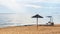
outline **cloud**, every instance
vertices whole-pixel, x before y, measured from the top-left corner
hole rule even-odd
[[[42,6],[34,5],[28,4],[24,6],[28,7],[37,8],[42,8]]]
[[[27,3],[24,5],[25,7],[32,7],[32,8],[49,8],[49,9],[52,9],[52,8],[60,8],[60,7],[57,7],[57,4],[59,4],[60,3],[60,0],[21,0],[18,2]],[[44,4],[41,4],[41,3],[44,3]],[[40,6],[39,4],[41,4]],[[48,6],[46,7],[46,6]],[[45,4],[46,3],[46,4]],[[54,5],[55,4],[55,5]],[[55,7],[54,7],[55,6]]]
[[[0,0],[0,4],[12,9],[15,8],[19,7],[18,6],[18,5],[15,0]]]
[[[51,6],[47,7],[39,5],[36,5],[28,4],[24,6],[26,7],[38,9],[41,8],[47,8],[51,9],[56,8],[60,8],[60,7],[55,7]]]
[[[7,8],[12,10],[13,11],[17,13],[22,12],[24,12],[23,9],[24,8],[22,3],[19,4],[19,2],[18,4],[16,0],[0,0],[0,5],[7,7]]]
[[[31,3],[42,2],[54,3],[60,3],[60,0],[17,0],[25,3]]]
[[[21,13],[26,12],[26,7],[30,7],[37,8],[42,8],[42,6],[34,5],[29,4],[29,3],[38,2],[59,2],[60,0],[24,0],[26,1],[22,0],[0,0],[0,5],[4,6],[13,11],[15,12],[13,13]],[[21,3],[18,3],[19,2]]]
[[[50,2],[55,3],[60,3],[60,0],[37,0],[34,2],[45,2],[52,3]]]

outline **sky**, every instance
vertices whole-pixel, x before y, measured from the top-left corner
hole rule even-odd
[[[33,19],[30,17],[36,14],[38,14],[44,17],[43,19],[39,19],[41,23],[42,21],[42,23],[45,22],[45,23],[50,19],[45,16],[53,16],[54,21],[57,25],[58,24],[60,23],[60,0],[0,0],[0,13],[16,13],[16,17],[15,15],[16,19],[21,20],[19,21],[23,20],[21,21],[26,23],[29,22],[30,23],[35,22],[35,19]],[[19,15],[20,15],[20,16],[19,17]],[[19,19],[19,18],[20,18],[21,19]],[[27,21],[25,21],[25,20],[26,20]],[[34,20],[34,21],[33,22],[33,20]]]

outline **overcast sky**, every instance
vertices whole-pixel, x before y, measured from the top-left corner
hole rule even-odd
[[[55,24],[56,23],[60,23],[60,0],[0,0],[0,13],[16,13],[22,15],[23,13],[24,16],[22,17],[28,17],[29,16],[29,17],[36,14],[39,14],[44,17],[51,15],[49,16],[53,16]],[[26,18],[28,19],[30,18]],[[23,18],[23,20],[24,20],[24,19]]]

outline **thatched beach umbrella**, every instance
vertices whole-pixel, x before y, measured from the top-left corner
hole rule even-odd
[[[37,18],[37,30],[38,28],[38,18],[44,18],[38,14],[34,15],[36,16],[32,16],[32,18]]]

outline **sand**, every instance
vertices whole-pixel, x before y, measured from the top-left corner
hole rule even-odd
[[[53,26],[40,26],[39,25],[38,30],[37,30],[36,26],[20,26],[10,27],[4,28],[0,28],[0,34],[60,34],[60,25],[57,26],[57,25]]]

